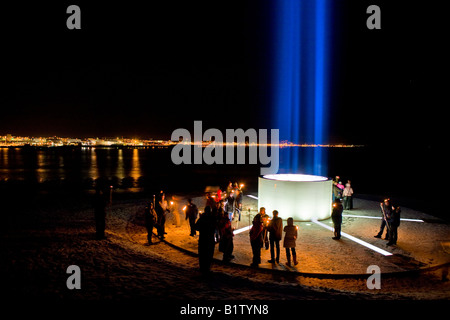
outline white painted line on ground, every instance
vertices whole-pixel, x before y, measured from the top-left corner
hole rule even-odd
[[[251,225],[249,226],[235,230],[234,229],[234,234],[238,234],[248,230],[251,228]]]
[[[341,236],[353,241],[364,246],[381,254],[385,256],[389,256],[393,254],[389,252],[379,248],[373,245],[359,239],[346,233],[342,232],[341,231]],[[314,219],[315,220],[311,220],[312,222],[329,230],[334,231],[332,227],[318,221]]]
[[[373,219],[382,219],[382,217],[369,216],[355,215],[348,215],[344,214],[341,216],[346,217],[364,218]],[[418,219],[400,218],[401,221],[421,222],[425,222],[423,220],[419,219]]]

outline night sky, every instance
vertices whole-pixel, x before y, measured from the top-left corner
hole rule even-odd
[[[89,2],[77,2],[81,9],[82,30],[67,30],[65,9],[72,3],[45,4],[39,3],[2,6],[1,26],[3,55],[2,62],[3,92],[1,96],[0,134],[47,136],[169,138],[174,129],[183,127],[192,130],[194,120],[203,120],[203,128],[270,128],[271,63],[273,43],[273,1],[217,1],[169,3],[162,5],[128,2],[119,3],[107,2],[95,5]],[[443,119],[444,104],[439,97],[446,85],[440,81],[446,38],[438,2],[390,1],[336,1],[333,8],[332,49],[333,66],[330,70],[333,84],[330,109],[330,143],[370,144],[385,141],[408,143],[433,144]],[[382,30],[366,29],[366,8],[372,4],[380,5]]]

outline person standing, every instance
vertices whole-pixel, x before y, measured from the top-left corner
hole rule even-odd
[[[189,220],[190,232],[190,236],[195,236],[196,234],[195,223],[197,219],[198,215],[198,209],[196,205],[191,201],[193,200],[189,198],[187,201],[188,201],[188,203],[186,207],[185,216],[186,214],[186,220]]]
[[[241,221],[242,202],[243,198],[243,194],[241,190],[239,189],[238,188],[235,192],[235,205],[234,203],[235,209],[236,214],[237,212],[238,217],[238,221]]]
[[[348,180],[343,191],[343,206],[344,210],[349,210],[353,209],[353,201],[352,197],[353,193],[353,190],[351,186],[350,180]]]
[[[201,273],[205,275],[209,273],[214,254],[215,244],[214,234],[215,232],[216,222],[213,216],[212,209],[210,206],[206,206],[204,212],[197,221],[195,225],[195,229],[199,231],[198,251],[199,257],[199,268]]]
[[[389,223],[391,219],[393,207],[390,201],[390,199],[385,199],[380,205],[382,216],[382,220],[381,224],[380,229],[377,235],[373,236],[376,238],[381,238],[385,227],[387,227],[386,235],[384,240],[388,240],[389,238],[390,227]]]
[[[156,210],[158,218],[158,226],[159,224],[158,232],[158,236],[159,236],[162,241],[165,237],[164,235],[167,234],[165,231],[166,214],[169,212],[167,201],[165,199],[165,194],[161,193],[160,199],[156,207]]]
[[[391,223],[390,225],[389,240],[387,244],[388,246],[397,244],[398,232],[398,228],[400,224],[400,218],[401,208],[398,206],[393,206]]]
[[[231,181],[230,180],[226,189],[226,196],[228,197],[233,191],[233,185]]]
[[[332,181],[333,186],[332,187],[332,201],[334,202],[336,198],[339,198],[340,192],[340,190],[338,186],[340,177],[338,176],[336,176]]]
[[[96,230],[96,239],[98,240],[105,239],[106,215],[106,208],[109,202],[108,200],[109,196],[106,191],[107,189],[103,186],[97,186],[94,201],[94,211]]]
[[[293,219],[294,218],[290,217],[287,220],[287,224],[284,228],[285,235],[283,245],[286,251],[287,263],[288,266],[291,266],[291,252],[293,253],[292,254],[294,265],[298,264],[296,252],[295,248],[296,246],[296,242],[298,235],[298,228],[293,223]]]
[[[179,209],[180,199],[179,197],[174,195],[173,197],[172,195],[172,199],[170,202],[169,209],[172,215],[173,219],[173,225],[177,226],[175,227],[179,227],[181,226],[180,211]]]
[[[265,249],[268,250],[269,248],[269,239],[267,234],[268,232],[267,228],[269,224],[270,218],[266,211],[264,207],[261,207],[260,210],[261,221],[263,226],[263,236],[262,234],[263,239],[263,243],[261,243],[261,247],[265,246]]]
[[[155,226],[156,221],[157,223],[157,215],[155,209],[154,211],[154,206],[152,202],[149,202],[145,208],[144,210],[144,214],[145,224],[147,231],[147,236],[148,244],[151,245],[152,243],[152,235],[153,229]]]
[[[207,192],[206,195],[206,202],[205,207],[208,206],[211,208],[214,208],[215,206],[216,201],[215,200],[212,196],[213,195],[209,192]]]
[[[233,238],[234,237],[233,230],[231,222],[228,218],[223,211],[218,211],[220,219],[219,226],[220,234],[219,251],[223,252],[223,261],[228,262],[235,257],[232,255],[234,247]]]
[[[273,217],[268,226],[270,245],[270,249],[271,259],[267,262],[273,263],[275,262],[279,264],[280,250],[280,240],[282,239],[283,225],[282,220],[278,215],[278,211],[274,209],[273,213]],[[276,248],[276,257],[275,254],[275,246]]]
[[[234,192],[229,193],[231,194],[227,194],[225,209],[226,212],[228,216],[228,218],[231,222],[233,220],[234,210],[234,203],[235,201],[234,196]]]
[[[262,215],[258,214],[254,217],[252,226],[250,230],[250,241],[252,249],[253,257],[251,266],[258,267],[258,266],[261,262],[261,249],[263,242],[263,235],[262,237],[263,230],[263,226],[261,216]]]
[[[341,236],[341,232],[342,218],[343,207],[341,203],[339,198],[337,198],[334,203],[333,205],[331,217],[333,222],[334,228],[334,237],[332,237],[332,239],[337,240],[339,240]]]

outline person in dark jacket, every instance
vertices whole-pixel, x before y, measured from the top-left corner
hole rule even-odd
[[[400,224],[400,218],[401,208],[398,206],[393,206],[391,221],[390,225],[389,236],[389,240],[387,244],[388,246],[397,244],[398,232],[398,228]]]
[[[231,222],[226,215],[223,210],[219,210],[220,221],[219,222],[220,239],[219,246],[219,251],[223,253],[223,261],[228,262],[235,257],[232,255],[234,247],[233,238],[234,237],[233,230]]]
[[[391,221],[392,212],[394,208],[391,203],[389,199],[385,199],[380,205],[382,216],[382,220],[379,232],[373,237],[380,238],[381,238],[385,227],[387,227],[386,236],[385,235],[385,240],[389,239],[390,226],[389,224]]]
[[[151,245],[152,243],[152,233],[157,221],[157,215],[155,209],[154,211],[154,206],[152,202],[149,202],[146,207],[145,206],[144,213],[145,225],[147,230],[147,234],[148,244]]]
[[[332,239],[337,240],[339,240],[341,236],[341,231],[342,217],[343,207],[341,203],[339,198],[336,198],[334,203],[333,204],[332,212],[331,216],[334,226],[334,237],[332,237]]]
[[[231,222],[233,220],[234,210],[234,204],[235,200],[234,196],[234,192],[231,193],[227,195],[225,207],[225,210],[228,216],[228,218]]]
[[[261,216],[262,215],[258,214],[254,217],[252,226],[250,230],[250,241],[252,249],[253,257],[251,266],[257,267],[261,262],[261,249],[263,242],[263,226]]]
[[[189,220],[190,230],[190,236],[195,236],[196,234],[195,223],[197,219],[198,215],[198,210],[197,206],[193,203],[192,204],[192,199],[189,198],[187,201],[188,201],[188,203],[185,210],[186,220]]]
[[[280,240],[282,239],[283,225],[282,220],[278,215],[278,211],[274,209],[273,213],[273,217],[268,226],[270,245],[270,249],[271,259],[267,262],[274,263],[279,263],[280,253]],[[276,257],[275,254],[275,246],[276,248]]]
[[[270,217],[269,216],[266,212],[266,210],[263,206],[262,208],[261,206],[259,214],[261,218],[261,220],[263,227],[263,233],[262,238],[263,236],[263,242],[261,245],[262,248],[264,246],[267,251],[269,248],[269,244],[268,231],[267,227],[268,227],[270,221]]]
[[[198,251],[199,255],[199,267],[202,274],[208,274],[210,271],[210,269],[213,258],[215,246],[215,239],[214,237],[216,225],[216,221],[212,212],[212,208],[206,205],[204,212],[197,221],[195,225],[195,229],[199,231]]]

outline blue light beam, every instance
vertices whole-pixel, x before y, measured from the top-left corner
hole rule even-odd
[[[318,145],[327,143],[328,134],[327,124],[328,102],[328,39],[327,35],[329,15],[329,0],[282,0],[277,2],[275,22],[275,38],[273,43],[275,54],[273,64],[274,69],[273,86],[273,127],[280,129],[280,141],[287,141],[297,144],[305,143]],[[280,173],[303,173],[327,176],[327,164],[326,149],[318,148],[303,150],[297,147],[291,147],[280,150]]]

